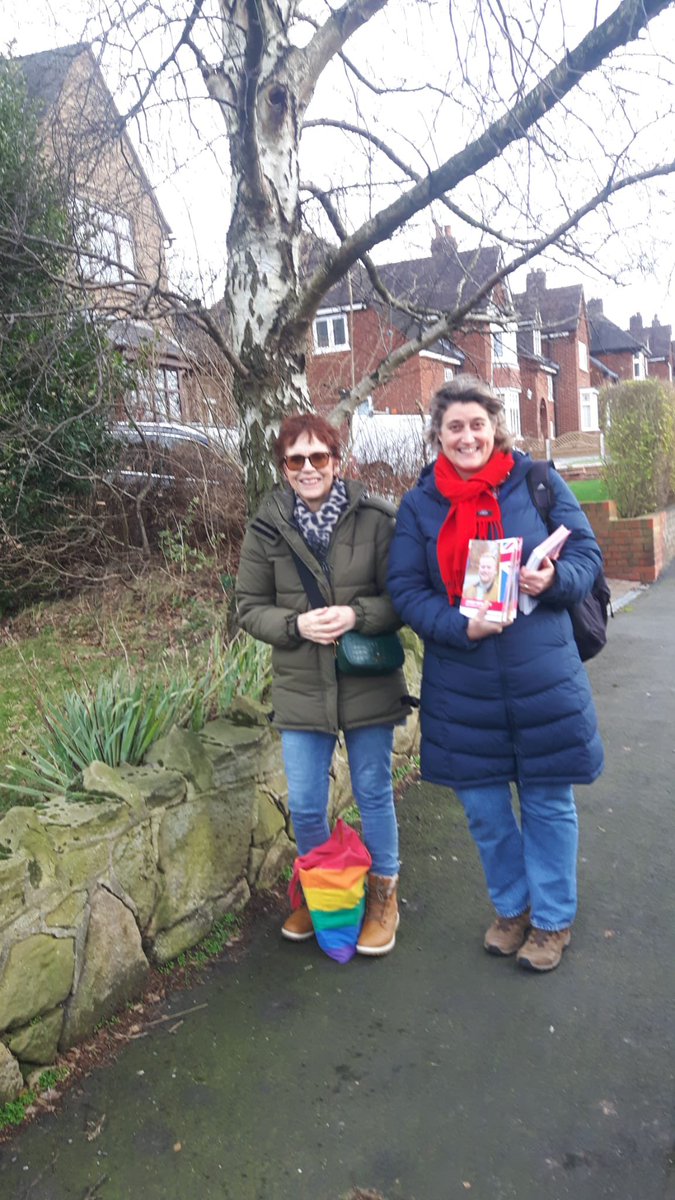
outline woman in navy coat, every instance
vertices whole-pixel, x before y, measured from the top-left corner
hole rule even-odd
[[[533,502],[527,479],[533,460],[511,448],[499,399],[479,380],[464,376],[444,386],[431,401],[429,438],[439,454],[402,501],[390,555],[388,589],[399,616],[423,638],[425,650],[421,699],[422,777],[428,781],[452,787],[462,803],[480,855],[496,917],[484,937],[485,950],[495,955],[516,955],[519,966],[542,972],[557,967],[569,942],[577,903],[576,872],[578,825],[572,783],[590,783],[603,769],[603,753],[589,682],[578,655],[567,607],[588,595],[603,559],[591,528],[572,491],[553,470],[550,477],[553,501],[549,516],[550,529],[562,524],[572,531],[557,562],[544,558],[538,570],[520,569],[520,590],[540,601],[532,612],[505,626],[486,620],[487,603],[470,620],[458,610],[470,538],[523,537],[523,564],[549,531]],[[520,804],[520,826],[511,802],[511,783],[517,786]]]

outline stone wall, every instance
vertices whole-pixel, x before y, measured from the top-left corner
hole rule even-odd
[[[198,942],[222,915],[244,908],[253,889],[269,889],[295,856],[279,742],[260,706],[240,700],[223,719],[210,722],[198,735],[177,728],[153,746],[143,767],[113,769],[95,762],[85,772],[82,800],[55,800],[38,808],[14,807],[0,821],[0,1104],[16,1097],[35,1068],[52,1064],[57,1054],[92,1034],[99,1023],[142,992],[151,963],[162,964]],[[333,817],[352,803],[346,754],[336,749],[330,811]],[[408,760],[418,744],[416,715],[395,732],[395,768]],[[409,650],[406,674],[413,692],[420,676],[417,654]]]

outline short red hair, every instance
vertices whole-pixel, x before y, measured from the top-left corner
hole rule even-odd
[[[296,414],[286,418],[282,421],[274,447],[275,460],[280,471],[288,448],[303,434],[322,442],[326,445],[332,456],[337,459],[341,459],[342,447],[339,432],[332,424],[323,417],[315,413],[310,412]]]

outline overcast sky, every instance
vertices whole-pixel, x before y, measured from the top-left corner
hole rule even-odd
[[[160,133],[140,150],[175,238],[176,260],[185,259],[194,272],[197,260],[202,264],[205,289],[212,280],[217,294],[222,292],[224,251],[228,206],[225,138],[206,101],[196,117],[205,130],[220,136],[220,146],[198,146],[186,121],[173,111],[168,139]],[[622,287],[594,275],[592,262],[564,264],[538,261],[534,265],[547,267],[549,285],[583,282],[587,299],[598,294],[604,298],[606,315],[625,328],[632,313],[639,310],[648,322],[656,312],[662,321],[675,323],[675,251],[672,237],[675,185],[671,179],[646,194],[635,195],[617,207],[617,217],[626,231],[603,251],[605,267],[614,270],[621,257],[630,264],[622,266]],[[438,46],[424,8],[413,0],[391,0],[386,17],[375,18],[347,47],[360,64],[372,60],[375,69],[384,62],[404,81],[432,80],[441,86],[450,80],[455,66],[451,45]],[[34,0],[25,4],[0,0],[0,38],[19,55],[81,40],[90,0]],[[442,105],[427,110],[422,117],[414,114],[415,96],[388,102],[388,118],[405,144],[406,129],[432,165],[459,145],[465,135],[454,109],[453,122],[444,122]],[[306,133],[305,139],[314,174],[334,179],[337,171],[350,168],[349,155],[357,153],[351,143],[330,141],[324,133]],[[647,57],[640,73],[629,83],[633,93],[638,89],[642,112],[647,119],[670,104],[671,78],[659,82]],[[379,248],[374,256],[382,260],[425,253],[434,231],[430,213],[424,214],[393,243]],[[593,136],[603,140],[602,122],[617,122],[620,116],[609,105],[594,130],[575,130],[570,122],[570,139],[574,139],[580,187],[595,154]],[[567,44],[574,44],[583,30],[581,22],[593,7],[587,0],[549,1],[550,23],[564,10]],[[334,112],[343,105],[346,115],[351,98],[340,68],[327,75],[317,100]],[[654,43],[675,45],[675,11],[665,15],[644,49],[654,54]],[[122,109],[125,105],[113,67],[105,75]],[[376,197],[377,205],[394,198],[392,186]],[[524,287],[524,271],[514,277],[513,290]],[[444,210],[433,209],[441,225],[450,222]],[[473,245],[471,231],[463,230],[461,244]],[[549,196],[544,189],[537,203],[545,210]],[[609,2],[600,5],[601,17],[617,5]],[[675,154],[675,129],[669,147]],[[550,191],[550,204],[559,201]],[[321,157],[329,145],[329,159]],[[359,200],[367,206],[373,198]],[[412,159],[412,148],[403,155]]]

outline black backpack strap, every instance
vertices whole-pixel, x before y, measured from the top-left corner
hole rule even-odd
[[[526,477],[532,501],[548,528],[550,512],[553,505],[553,496],[550,479],[550,472],[555,466],[550,460],[534,460]]]

